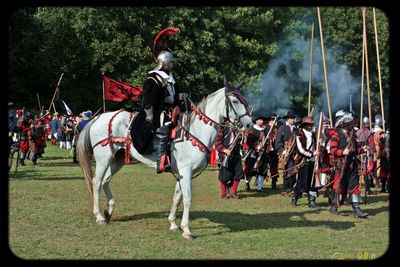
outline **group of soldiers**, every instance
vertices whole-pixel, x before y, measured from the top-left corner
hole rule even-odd
[[[376,115],[372,128],[368,117],[363,118],[361,127],[358,128],[359,117],[352,112],[340,110],[335,114],[335,123],[333,128],[330,127],[330,122],[324,114],[320,113],[320,122],[315,122],[311,116],[300,118],[290,111],[280,119],[275,113],[268,116],[256,112],[253,116],[254,126],[247,133],[233,129],[221,131],[217,136],[216,149],[219,153],[220,162],[219,167],[220,171],[219,178],[221,182],[221,197],[226,199],[229,194],[229,187],[233,187],[233,196],[237,198],[236,188],[240,179],[245,178],[245,189],[250,192],[250,183],[252,176],[256,178],[255,184],[258,192],[264,192],[263,181],[271,179],[272,190],[277,190],[278,177],[282,176],[283,180],[280,195],[285,196],[290,196],[290,203],[294,208],[304,193],[308,195],[308,207],[313,208],[319,208],[315,201],[324,188],[329,204],[329,213],[338,214],[338,207],[342,204],[351,205],[354,211],[354,217],[366,218],[368,214],[361,211],[360,203],[362,203],[360,178],[365,185],[365,196],[375,194],[370,188],[381,186],[381,192],[387,193],[389,189],[390,164],[389,143],[389,132],[382,129],[383,124],[381,115]],[[285,120],[284,124],[278,127],[278,119]],[[240,142],[234,137],[241,134]]]
[[[58,112],[54,112],[52,116],[49,111],[36,114],[23,108],[23,110],[9,111],[8,118],[9,135],[8,136],[9,162],[9,169],[11,168],[12,160],[16,152],[17,154],[17,167],[25,166],[25,160],[27,159],[31,161],[33,165],[37,165],[37,160],[42,157],[45,152],[46,144],[46,140],[51,140],[51,145],[57,145],[58,140],[60,144],[60,148],[64,148],[71,149],[74,163],[78,163],[75,148],[75,141],[79,135],[79,133],[89,120],[91,115],[87,117],[87,113],[83,112],[81,116],[59,116]]]
[[[323,188],[328,198],[330,212],[337,215],[339,204],[352,204],[355,217],[365,217],[369,214],[361,212],[360,203],[362,203],[360,177],[364,182],[366,195],[374,194],[370,187],[381,185],[381,192],[387,192],[390,173],[389,132],[382,129],[383,121],[380,115],[375,116],[373,129],[367,117],[363,118],[361,125],[357,129],[358,115],[340,110],[335,115],[335,123],[333,128],[327,117],[321,113],[319,123],[315,123],[311,116],[300,118],[290,111],[280,119],[275,113],[268,116],[256,112],[253,117],[254,126],[247,133],[235,127],[220,127],[214,144],[219,156],[219,177],[222,198],[238,198],[237,189],[240,179],[245,178],[246,182],[245,188],[249,191],[251,178],[255,175],[257,191],[263,192],[263,181],[271,179],[272,189],[277,190],[278,176],[283,178],[281,196],[291,196],[291,204],[294,208],[304,192],[308,195],[308,207],[317,208],[316,199]],[[157,66],[148,76],[143,85],[142,107],[147,121],[152,124],[155,135],[154,147],[157,154],[157,173],[168,171],[169,161],[165,160],[169,129],[168,116],[160,116],[165,111],[171,111],[185,95],[178,90],[172,73],[176,60],[170,51],[162,51],[157,57]],[[285,120],[284,124],[278,127],[278,123],[281,119]],[[159,117],[165,118],[161,124]]]

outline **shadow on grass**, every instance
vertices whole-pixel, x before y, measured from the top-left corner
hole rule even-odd
[[[319,227],[317,226],[327,227],[333,230],[347,230],[355,226],[355,222],[347,221],[340,221],[327,219],[323,220],[310,220],[306,219],[305,215],[312,214],[317,214],[321,212],[327,212],[326,208],[318,210],[313,210],[297,212],[292,211],[254,214],[249,214],[238,212],[201,211],[194,211],[190,213],[190,216],[192,221],[205,218],[212,222],[220,225],[225,228],[228,228],[230,232],[238,232],[261,229],[280,229],[298,227]],[[129,221],[158,218],[168,218],[168,212],[152,212],[150,213],[146,213],[127,216],[116,217],[111,219],[113,221]],[[380,208],[372,209],[363,209],[363,211],[367,212],[372,216],[389,210],[385,207]],[[353,212],[345,210],[341,212],[338,216],[353,217]],[[215,228],[215,225],[211,226],[192,227],[192,229],[207,228]],[[177,218],[181,217],[183,213],[178,213]]]

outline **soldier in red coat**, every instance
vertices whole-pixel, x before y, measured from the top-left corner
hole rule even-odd
[[[373,162],[373,156],[376,152],[375,148],[373,132],[369,130],[369,124],[370,122],[368,117],[364,117],[362,121],[362,125],[360,129],[356,131],[357,142],[360,147],[367,146],[369,147],[369,151],[367,153],[360,155],[360,168],[359,172],[364,178],[366,194],[370,195],[374,194],[370,189],[373,184],[373,178],[372,173],[374,165]]]
[[[17,122],[17,126],[21,129],[20,134],[19,140],[20,140],[19,144],[20,156],[18,160],[18,166],[25,166],[25,165],[24,161],[26,157],[29,150],[29,132],[31,128],[30,125],[29,121],[32,117],[32,115],[34,115],[29,112],[24,113],[26,114],[22,113]]]
[[[354,132],[355,119],[352,113],[346,112],[341,110],[336,113],[335,131],[332,135],[330,142],[330,146],[329,153],[335,163],[334,166],[334,182],[329,195],[329,212],[333,214],[338,214],[339,200],[339,195],[349,193],[350,197],[349,200],[354,211],[354,216],[360,218],[364,218],[368,216],[368,213],[364,213],[361,211],[360,204],[362,200],[360,196],[359,178],[358,169],[359,161],[356,157],[356,155],[364,153],[368,149],[365,147],[359,147]]]
[[[389,145],[387,144],[385,145],[388,134],[383,131],[382,127],[383,125],[382,116],[378,114],[375,117],[373,132],[374,137],[374,142],[376,150],[375,157],[374,156],[375,162],[375,170],[374,168],[375,176],[380,180],[381,186],[381,193],[387,193],[388,191],[387,184],[389,176],[389,168],[390,164],[388,159],[389,157],[389,153],[384,153],[388,152]],[[385,147],[387,147],[386,151],[385,151]]]
[[[240,181],[244,177],[243,171],[240,152],[240,137],[238,129],[225,127],[222,127],[218,132],[216,140],[214,144],[216,149],[219,154],[219,174],[218,178],[220,182],[221,198],[225,199],[230,197],[237,199],[238,197],[237,192],[237,188]],[[231,185],[230,194],[227,193],[227,188],[230,183]],[[225,120],[225,125],[229,124],[229,120]]]

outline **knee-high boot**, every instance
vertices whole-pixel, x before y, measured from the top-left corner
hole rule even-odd
[[[154,148],[157,154],[157,173],[161,173],[165,171],[170,171],[170,163],[167,154],[166,147],[167,149],[168,137],[169,127],[167,126],[161,126],[163,127],[158,128],[156,132],[154,144]]]

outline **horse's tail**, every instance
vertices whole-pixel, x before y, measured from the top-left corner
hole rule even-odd
[[[93,204],[93,171],[91,165],[91,159],[93,155],[93,151],[90,138],[90,129],[96,119],[93,119],[86,125],[80,133],[77,141],[76,148],[77,157],[79,161],[80,166],[84,174],[87,184],[89,192],[89,200],[90,204]]]

